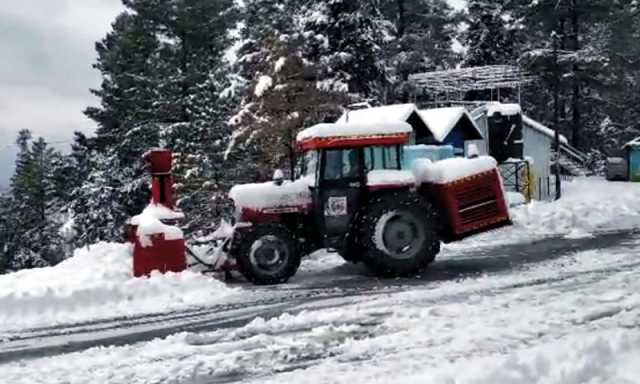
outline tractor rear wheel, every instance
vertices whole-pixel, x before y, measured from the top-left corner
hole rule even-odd
[[[383,195],[376,198],[369,204],[368,214],[363,216],[361,223],[361,243],[365,249],[363,256],[364,263],[379,276],[390,277],[410,275],[419,272],[427,267],[435,258],[440,249],[440,241],[438,235],[438,221],[437,213],[433,206],[413,193],[400,191]]]
[[[292,232],[282,225],[276,224],[260,224],[245,231],[242,236],[236,258],[239,270],[247,280],[259,285],[276,284],[284,283],[296,273],[301,261],[301,254]]]

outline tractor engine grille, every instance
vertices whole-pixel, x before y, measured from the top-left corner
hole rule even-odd
[[[444,223],[443,238],[447,241],[455,240],[492,228],[510,223],[507,206],[504,197],[499,174],[496,170],[492,170],[444,184],[429,184],[422,189],[429,197],[439,205]]]
[[[499,214],[499,209],[496,196],[491,185],[482,184],[484,185],[468,185],[463,189],[456,191],[455,197],[458,203],[458,211],[460,216],[461,224],[466,225],[492,218]]]

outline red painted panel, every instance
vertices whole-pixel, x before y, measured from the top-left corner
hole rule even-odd
[[[156,270],[162,273],[169,272],[180,272],[186,269],[185,243],[183,239],[175,240],[165,240],[163,234],[151,236],[152,245],[147,247],[142,247],[138,238],[134,242],[133,265],[133,272],[135,277],[148,276],[152,271]]]
[[[303,151],[327,148],[335,148],[358,147],[372,146],[389,145],[407,144],[409,140],[409,133],[402,133],[402,134],[368,136],[346,136],[323,138],[314,138],[302,141],[298,143],[298,148]]]
[[[507,206],[501,185],[499,172],[495,169],[483,173],[445,184],[431,184],[427,186],[427,190],[432,199],[434,199],[441,209],[449,235],[454,238],[460,238],[470,234],[482,232],[498,225],[509,224],[510,220]]]

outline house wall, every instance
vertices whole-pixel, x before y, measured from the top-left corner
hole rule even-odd
[[[478,118],[474,120],[484,139],[482,140],[470,140],[465,143],[465,154],[468,153],[468,148],[469,144],[476,144],[479,151],[479,155],[487,155],[489,151],[488,150],[488,143],[489,137],[487,119],[485,113]]]
[[[545,200],[549,198],[551,186],[548,181],[550,174],[552,140],[547,136],[523,123],[523,156],[531,158],[533,162],[530,166],[530,170],[534,177],[533,178],[532,196],[534,199]],[[474,120],[485,140],[471,141],[466,143],[467,148],[470,143],[476,143],[481,155],[489,153],[489,136],[488,122],[486,114],[482,114]]]
[[[552,142],[549,137],[523,124],[523,138],[524,142],[523,149],[523,156],[533,159],[533,164],[530,165],[530,170],[534,177],[533,196],[538,199],[547,199],[550,195],[548,179],[550,175],[551,155]]]

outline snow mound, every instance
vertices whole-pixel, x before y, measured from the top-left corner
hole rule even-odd
[[[132,248],[129,244],[99,243],[93,246],[76,250],[74,256],[53,267],[19,271],[0,277],[0,324],[4,324],[0,332],[16,329],[90,320],[168,311],[211,304],[235,293],[239,289],[227,287],[223,282],[190,271],[162,274],[154,273],[148,278],[132,278]]]
[[[497,163],[495,159],[489,156],[481,156],[473,159],[461,158],[452,158],[434,162],[427,159],[417,160],[413,162],[412,170],[417,180],[421,183],[428,183],[443,184],[447,183],[497,168]]]
[[[272,182],[244,184],[235,186],[229,191],[229,196],[234,202],[237,208],[244,208],[261,209],[273,207],[287,207],[311,204],[311,194],[309,187],[311,184],[311,180],[304,178],[294,181],[286,181],[281,185],[277,185]]]
[[[516,227],[521,231],[523,226],[527,233],[542,235],[569,235],[578,233],[585,234],[600,230],[611,229],[626,229],[640,226],[640,185],[633,183],[612,183],[600,178],[579,178],[569,182],[565,182],[563,186],[563,195],[560,200],[553,202],[534,201],[530,204],[521,206],[511,210],[513,220]]]

